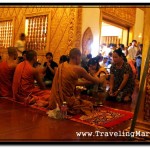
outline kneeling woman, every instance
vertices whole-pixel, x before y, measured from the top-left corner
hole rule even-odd
[[[122,53],[121,49],[120,49],[113,51],[113,63],[110,70],[110,88],[108,100],[114,99],[120,101],[132,101],[132,98],[131,98],[134,88],[134,81],[133,74],[132,70],[130,66],[126,61],[125,55]]]
[[[88,70],[89,74],[93,76],[97,76],[99,78],[100,82],[97,86],[97,84],[87,86],[86,89],[87,87],[87,94],[96,98],[96,103],[95,102],[96,107],[98,105],[102,105],[104,100],[105,100],[106,92],[106,79],[108,75],[107,70],[103,67],[100,66],[98,60],[95,58],[93,58],[89,60],[88,65]],[[98,97],[100,98],[97,99],[97,97]]]

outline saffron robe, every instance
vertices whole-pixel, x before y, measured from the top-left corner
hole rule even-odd
[[[58,104],[59,108],[60,108],[63,103],[63,101],[65,101],[67,102],[68,110],[69,113],[74,115],[77,114],[82,113],[87,115],[91,113],[93,109],[93,105],[90,101],[82,100],[79,98],[75,97],[74,93],[77,81],[78,81],[78,75],[73,69],[74,66],[69,64],[66,62],[63,63],[59,65],[54,77],[53,81],[52,90],[51,88],[50,103],[50,107]]]
[[[34,81],[35,81],[34,76],[34,69],[28,61],[24,61],[17,65],[14,75],[13,84],[13,98],[17,101],[23,102],[28,104],[29,101],[34,98],[36,101],[40,100],[44,101],[48,101],[50,96],[50,90],[42,90],[37,86],[35,86]]]
[[[14,96],[12,94],[12,87],[13,77],[15,69],[16,68],[8,66],[7,62],[5,61],[4,61],[0,63],[0,96],[5,97],[10,97]]]

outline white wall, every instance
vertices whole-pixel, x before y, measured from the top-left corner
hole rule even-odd
[[[134,37],[132,37],[136,40],[138,40],[136,41],[142,43],[143,30],[144,22],[144,11],[138,8],[136,10],[136,18],[134,28]],[[141,37],[138,36],[141,35]]]
[[[100,42],[99,44],[100,32],[100,9],[98,8],[85,8],[83,7],[82,24],[82,38],[83,36],[83,35],[86,29],[89,27],[91,28],[93,36],[93,52],[92,50],[93,57],[97,55],[99,50],[99,46]],[[136,17],[134,29],[134,34],[133,39],[135,39],[139,42],[142,43],[142,37],[139,37],[139,35],[143,36],[143,32],[144,18],[144,11],[138,8],[136,10]],[[122,43],[126,45],[126,40],[123,40]],[[122,35],[127,36],[126,32],[126,31],[122,33],[124,34]],[[82,46],[81,44],[81,48],[82,50]]]
[[[99,44],[100,30],[100,26],[99,22],[100,18],[100,9],[98,8],[83,8],[82,23],[82,38],[85,31],[88,27],[90,27],[93,35],[93,43],[92,48],[93,48],[92,52],[92,56],[94,57],[98,54],[99,48]]]
[[[101,36],[117,36],[121,37],[122,35],[122,29],[118,28],[114,26],[109,25],[111,26],[103,26],[102,24],[102,29]]]

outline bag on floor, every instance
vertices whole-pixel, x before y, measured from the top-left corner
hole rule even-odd
[[[50,109],[47,113],[50,118],[58,119],[61,119],[61,112],[59,107],[58,104],[57,105],[56,109],[51,110]]]

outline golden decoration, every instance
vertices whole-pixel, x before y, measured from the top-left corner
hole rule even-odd
[[[134,7],[130,8],[132,7],[128,8],[130,7],[104,7],[106,8],[101,8],[103,13],[107,16],[110,16],[108,17],[113,18],[114,21],[114,18],[116,22],[119,21],[119,23],[126,24],[126,26],[133,26],[135,22],[136,12],[136,8]]]
[[[78,13],[76,17],[77,23],[76,24],[77,26],[76,29],[77,27],[76,34],[75,47],[80,49],[81,41],[81,36],[82,22],[82,8],[78,8]]]
[[[83,35],[82,42],[82,53],[83,55],[87,55],[87,54],[91,53],[91,45],[93,41],[93,35],[90,27],[88,27],[85,31]]]
[[[51,51],[54,55],[54,61],[59,62],[59,59],[62,54],[68,54],[71,48],[76,47],[80,48],[81,38],[82,12],[82,8],[73,7],[69,7],[59,6],[61,7],[55,6],[48,7],[46,6],[28,6],[23,5],[25,6],[20,5],[22,6],[3,6],[3,8],[0,8],[0,18],[11,18],[15,19],[13,24],[14,26],[12,46],[14,46],[15,43],[19,38],[20,33],[25,32],[25,17],[28,15],[32,16],[33,15],[35,16],[41,14],[45,15],[45,13],[49,14],[48,25],[49,30],[48,33],[48,37],[49,41],[46,46],[46,51],[40,52],[38,52],[38,59],[42,64],[45,60],[45,53],[49,51]],[[7,57],[7,50],[0,50],[1,55],[5,58]]]

